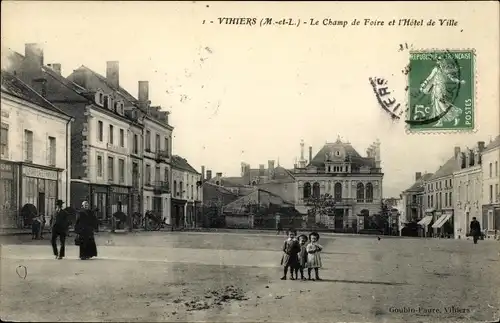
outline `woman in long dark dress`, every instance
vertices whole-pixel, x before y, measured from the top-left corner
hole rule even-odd
[[[79,212],[78,217],[75,224],[75,231],[78,235],[77,239],[79,240],[79,255],[80,259],[84,260],[92,258],[97,256],[97,250],[94,237],[94,231],[97,231],[98,222],[96,217],[93,212],[89,208],[89,203],[86,201],[82,203],[82,208]]]

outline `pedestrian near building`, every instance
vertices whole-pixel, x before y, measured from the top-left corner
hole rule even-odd
[[[477,242],[482,233],[481,232],[481,228],[480,224],[477,220],[476,217],[473,217],[473,219],[470,224],[470,233],[473,238],[474,244],[477,244]]]
[[[82,209],[79,211],[75,226],[75,232],[78,234],[75,238],[75,244],[79,245],[79,256],[81,260],[86,260],[97,256],[97,250],[94,236],[94,232],[98,229],[98,221],[93,211],[89,209],[89,202],[85,200],[82,204]]]
[[[52,218],[51,219],[51,229],[52,233],[51,242],[54,254],[57,260],[63,259],[65,256],[65,243],[67,235],[69,228],[69,216],[68,212],[62,209],[63,203],[65,203],[61,200],[56,200],[56,209]],[[58,252],[57,243],[57,238],[59,237],[61,245],[60,249]]]

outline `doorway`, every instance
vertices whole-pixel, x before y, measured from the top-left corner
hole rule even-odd
[[[45,193],[43,192],[39,192],[38,195],[37,206],[38,204],[38,214],[42,214],[42,215],[46,216],[45,212],[46,208],[45,203]]]

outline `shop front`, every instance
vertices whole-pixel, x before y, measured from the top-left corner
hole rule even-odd
[[[109,186],[105,185],[101,185],[91,184],[91,193],[92,199],[90,202],[90,208],[94,210],[100,224],[108,224],[110,217],[110,212],[109,207],[110,203],[109,198],[110,197],[109,190]]]
[[[18,203],[19,199],[18,192],[18,183],[19,165],[15,163],[7,161],[0,161],[0,228],[4,229],[9,228],[11,229],[16,228],[23,228],[23,219],[17,215],[19,210]]]
[[[110,186],[110,190],[111,214],[113,214],[119,210],[119,205],[121,205],[121,211],[128,216],[131,208],[130,204],[132,203],[131,192],[130,188],[125,186]]]
[[[196,220],[195,219],[195,215],[194,202],[188,202],[186,203],[186,207],[185,226],[188,228],[194,228]]]
[[[21,163],[21,195],[19,200],[21,208],[22,207],[27,204],[34,205],[38,214],[45,215],[46,223],[54,213],[59,189],[59,174],[63,169],[45,167],[43,166],[25,165]],[[30,223],[30,219],[25,219],[24,224],[27,225]]]
[[[434,222],[432,226],[434,237],[439,237],[443,238],[445,237],[449,238],[454,236],[453,219],[454,211],[451,209],[449,210],[436,211],[435,214]]]
[[[188,201],[180,199],[172,198],[171,199],[171,213],[172,219],[171,223],[173,228],[180,228],[184,226],[184,220],[185,214],[184,214],[186,203]]]

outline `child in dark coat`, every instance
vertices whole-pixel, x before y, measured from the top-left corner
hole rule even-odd
[[[298,272],[300,271],[301,276],[301,280],[306,280],[305,276],[304,275],[304,268],[306,267],[307,259],[307,245],[306,245],[308,240],[307,236],[302,234],[298,237],[299,245],[301,249],[298,255],[298,265],[295,271],[295,276],[298,280]]]
[[[298,265],[298,254],[300,251],[300,247],[298,242],[295,238],[296,234],[296,230],[288,230],[288,239],[284,243],[283,250],[283,254],[282,258],[281,263],[284,267],[284,274],[281,280],[286,280],[287,273],[289,268],[290,270],[291,280],[295,280],[294,276],[294,272]]]

